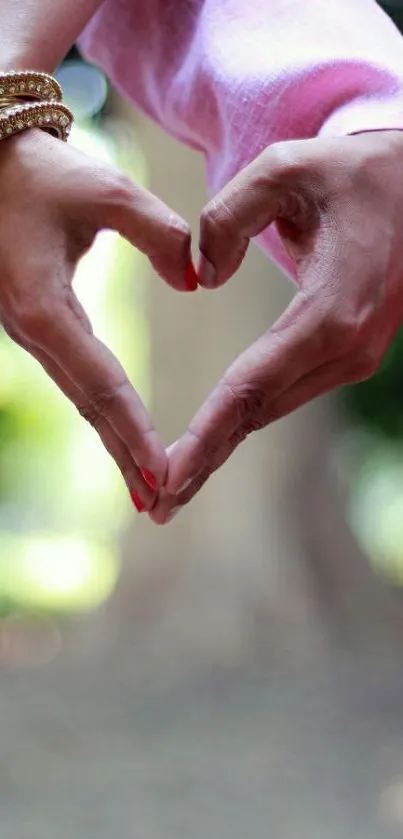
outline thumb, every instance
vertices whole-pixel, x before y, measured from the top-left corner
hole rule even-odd
[[[119,170],[93,160],[84,180],[74,189],[70,184],[69,195],[75,207],[77,219],[77,203],[80,217],[84,217],[97,231],[108,229],[116,231],[142,252],[147,255],[156,271],[169,285],[180,291],[189,291],[197,288],[194,269],[192,275],[191,246],[191,236],[188,224],[162,201],[127,175]]]
[[[198,269],[199,284],[207,288],[214,288],[226,282],[236,271],[242,262],[248,248],[250,239],[260,234],[275,221],[284,218],[292,221],[299,212],[297,190],[306,180],[308,157],[307,141],[290,141],[272,145],[241,171],[207,205],[201,214],[199,248],[201,253]]]

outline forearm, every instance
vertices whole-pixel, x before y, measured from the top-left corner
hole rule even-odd
[[[14,70],[34,69],[52,73],[69,50],[87,23],[101,4],[103,0],[0,0],[0,31],[1,35],[0,56],[0,67],[1,71]]]

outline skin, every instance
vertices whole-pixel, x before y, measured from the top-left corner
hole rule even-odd
[[[160,201],[119,172],[84,155],[41,132],[33,131],[0,142],[0,177],[3,211],[0,215],[0,245],[2,280],[0,287],[0,321],[11,337],[33,355],[96,430],[123,474],[129,489],[136,492],[153,522],[164,523],[193,498],[214,471],[220,467],[247,436],[342,383],[360,381],[375,372],[403,317],[403,194],[399,177],[403,159],[403,133],[388,131],[338,139],[291,142],[270,147],[221,191],[202,213],[200,237],[200,285],[213,289],[230,279],[241,263],[251,239],[274,222],[296,266],[299,290],[289,308],[275,324],[230,366],[178,442],[166,452],[138,395],[117,360],[93,335],[91,326],[71,287],[77,263],[101,229],[114,229],[147,254],[157,272],[177,290],[186,290],[185,274],[190,257],[190,234],[186,223]],[[0,4],[1,70],[34,69],[54,71],[102,0],[2,0]],[[150,488],[139,471],[145,468],[155,476],[160,492]]]
[[[3,211],[0,215],[0,248],[2,272],[0,290],[0,321],[9,336],[34,356],[88,422],[92,424],[121,471],[129,490],[138,493],[146,510],[155,504],[156,493],[142,477],[140,470],[145,467],[155,477],[158,487],[164,484],[168,466],[167,454],[138,395],[118,361],[94,335],[88,318],[73,292],[72,283],[77,264],[101,229],[115,230],[147,255],[158,274],[177,290],[186,291],[185,275],[190,259],[190,232],[187,224],[160,200],[118,171],[84,155],[41,131],[32,130],[0,142],[0,180]],[[32,69],[53,72],[100,4],[100,0],[71,0],[67,3],[53,0],[2,0],[0,4],[0,30],[2,34],[0,54],[0,71]]]
[[[85,419],[92,424],[120,469],[130,490],[139,491],[145,505],[152,505],[156,496],[144,481],[139,470],[144,467],[153,474],[160,486],[164,483],[167,469],[167,455],[153,428],[152,423],[139,397],[118,361],[94,335],[88,318],[73,291],[72,283],[77,263],[92,243],[99,229],[115,230],[149,256],[156,270],[175,287],[183,277],[190,258],[190,236],[186,224],[155,197],[120,172],[80,153],[40,131],[31,131],[19,135],[13,142],[5,141],[0,148],[0,178],[3,206],[8,208],[0,220],[0,249],[2,264],[2,281],[0,289],[0,321],[9,335],[36,358]]]
[[[225,463],[245,437],[338,386],[367,379],[376,371],[403,318],[403,194],[400,177],[403,161],[403,132],[383,131],[330,140],[317,139],[284,143],[270,147],[221,191],[206,207],[201,217],[200,248],[213,270],[202,260],[200,282],[210,289],[226,283],[238,269],[251,239],[272,223],[276,223],[283,242],[296,264],[299,291],[281,318],[231,365],[190,423],[182,438],[169,450],[169,469],[166,485],[149,516],[158,524],[169,522],[177,511],[192,500],[211,475]]]

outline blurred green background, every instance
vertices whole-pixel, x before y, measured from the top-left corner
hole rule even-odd
[[[118,577],[120,561],[116,538],[127,521],[130,510],[122,482],[108,455],[104,452],[92,430],[82,423],[71,406],[36,362],[2,333],[0,337],[0,358],[2,373],[0,389],[0,607],[3,618],[15,614],[38,612],[63,617],[98,607],[111,595]],[[77,294],[87,309],[97,334],[115,350],[147,401],[149,383],[148,330],[145,312],[145,289],[142,256],[112,234],[100,234],[90,253],[82,260],[75,281]],[[126,169],[140,183],[146,180],[146,165],[131,125],[108,116],[109,88],[104,75],[81,60],[77,52],[73,50],[57,73],[66,92],[66,99],[77,115],[70,142],[85,152]],[[129,308],[132,313],[131,321],[126,316]]]

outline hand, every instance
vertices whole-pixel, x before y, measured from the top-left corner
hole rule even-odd
[[[83,416],[96,428],[103,443],[118,465],[131,492],[135,492],[147,510],[155,502],[155,492],[142,477],[140,469],[147,469],[161,487],[167,471],[167,455],[154,430],[148,414],[118,361],[94,335],[89,320],[71,288],[77,262],[91,245],[98,231],[105,228],[115,230],[148,255],[154,267],[174,288],[186,290],[185,278],[190,259],[190,236],[187,225],[154,196],[134,183],[126,176],[101,162],[92,159],[42,132],[32,130],[0,143],[0,173],[1,195],[0,233],[1,274],[0,295],[0,320],[9,335],[35,357]]]
[[[337,386],[362,380],[374,374],[403,317],[403,132],[374,132],[340,139],[290,142],[270,147],[234,179],[205,209],[201,223],[200,249],[205,258],[201,260],[200,283],[213,288],[227,281],[240,265],[251,239],[275,222],[284,245],[294,261],[299,292],[276,324],[234,362],[191,422],[185,434],[170,450],[167,484],[150,515],[154,522],[164,523],[172,518],[172,511],[189,502],[214,471],[220,467],[247,436]]]

